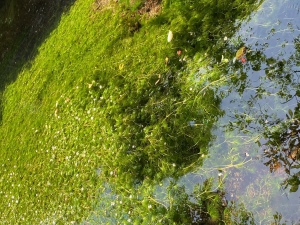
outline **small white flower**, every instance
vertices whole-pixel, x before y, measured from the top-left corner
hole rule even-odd
[[[223,176],[223,173],[219,172],[221,173],[218,173],[219,178],[220,177]]]
[[[111,206],[114,206],[115,204],[115,202],[111,202]]]
[[[174,163],[171,165],[174,167],[176,167],[176,164]]]
[[[224,38],[224,41],[227,41],[228,39],[226,35]]]
[[[148,204],[148,209],[151,209],[152,207],[151,203],[149,206]]]

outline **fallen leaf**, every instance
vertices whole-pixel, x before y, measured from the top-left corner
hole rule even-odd
[[[169,29],[167,41],[170,42],[172,41],[173,37],[173,32],[170,30]]]

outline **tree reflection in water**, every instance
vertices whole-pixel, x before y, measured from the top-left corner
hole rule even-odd
[[[238,129],[245,133],[252,132],[256,132],[261,133],[262,140],[257,142],[260,146],[263,142],[263,155],[267,161],[264,164],[270,167],[270,172],[285,173],[289,176],[282,184],[285,188],[289,185],[291,193],[297,191],[300,184],[299,178],[300,174],[299,167],[299,149],[300,145],[299,138],[299,122],[300,118],[299,109],[300,104],[298,100],[300,96],[299,87],[299,73],[296,66],[299,65],[299,36],[293,40],[296,52],[287,59],[278,59],[271,57],[269,58],[260,51],[253,52],[248,56],[253,64],[247,70],[255,71],[255,69],[260,68],[264,66],[265,77],[259,77],[259,85],[253,86],[254,82],[246,76],[246,73],[242,72],[240,76],[231,78],[231,91],[235,90],[241,95],[249,93],[249,89],[253,90],[248,100],[244,102],[245,106],[241,112],[233,111],[234,115],[228,125],[227,129]],[[251,75],[255,75],[253,71]],[[279,109],[274,110],[274,107]],[[296,106],[293,106],[296,102]]]
[[[287,193],[287,196],[295,192],[299,193],[300,177],[300,165],[299,161],[300,155],[300,142],[299,137],[300,127],[300,100],[299,70],[300,62],[300,31],[296,22],[300,15],[296,11],[286,9],[296,7],[288,1],[277,8],[285,8],[285,12],[277,11],[276,6],[271,13],[278,12],[277,16],[270,14],[270,18],[253,18],[254,22],[244,26],[234,41],[229,41],[227,46],[220,54],[224,58],[230,58],[242,45],[252,50],[246,54],[247,60],[244,64],[237,62],[221,62],[218,67],[211,67],[211,73],[220,72],[226,79],[219,78],[219,86],[215,88],[217,95],[222,97],[221,107],[226,112],[222,123],[227,133],[231,131],[231,135],[243,135],[253,142],[257,143],[256,148],[246,150],[246,154],[258,161],[262,161],[264,165],[269,167],[272,179],[267,181],[274,184],[271,189],[276,189],[278,183],[282,187],[282,191]],[[288,212],[283,217],[278,211],[273,217],[277,222],[290,216],[295,220],[300,218]],[[257,165],[250,174],[259,176],[264,172]],[[269,25],[262,26],[266,20]],[[238,149],[244,151],[245,146]],[[234,178],[228,176],[227,181]],[[289,204],[287,201],[279,204]],[[214,153],[212,157],[219,157]],[[233,44],[239,47],[232,48]],[[217,51],[213,55],[218,55]],[[294,208],[291,204],[290,209]]]
[[[291,110],[287,111],[290,113],[286,115],[286,122],[279,124],[278,130],[266,134],[267,141],[265,145],[264,156],[269,159],[265,164],[270,167],[270,172],[275,172],[279,171],[288,174],[288,178],[283,182],[284,188],[290,187],[290,192],[296,192],[300,184],[300,162],[299,164],[300,156],[300,124],[298,119],[299,117],[299,110],[300,104],[299,102],[295,110],[295,115]]]

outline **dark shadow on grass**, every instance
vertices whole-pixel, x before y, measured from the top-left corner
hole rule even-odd
[[[7,85],[15,81],[22,67],[36,56],[38,48],[50,33],[58,24],[62,14],[67,12],[76,0],[28,0],[24,2],[23,0],[8,0],[0,3],[0,83],[0,104],[1,108],[0,113],[0,123],[2,120],[2,95]]]

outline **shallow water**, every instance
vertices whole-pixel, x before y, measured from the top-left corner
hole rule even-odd
[[[203,165],[199,170],[184,176],[180,183],[191,186],[210,177],[221,177],[225,181],[226,199],[230,202],[240,202],[245,204],[246,208],[254,213],[256,224],[269,224],[276,212],[282,215],[282,220],[289,224],[299,220],[300,191],[290,192],[290,188],[282,184],[294,174],[299,173],[299,168],[285,172],[286,167],[282,161],[281,166],[272,170],[264,163],[279,157],[275,155],[268,155],[264,154],[268,147],[268,139],[263,134],[269,133],[276,124],[285,123],[287,119],[286,115],[290,109],[293,114],[297,113],[298,96],[296,93],[299,89],[299,62],[299,51],[295,50],[299,43],[300,28],[298,21],[300,21],[300,4],[296,1],[270,1],[263,3],[258,11],[253,14],[249,21],[243,23],[236,35],[230,40],[226,40],[233,44],[237,42],[243,43],[250,51],[246,54],[247,62],[242,64],[242,68],[235,69],[229,61],[227,76],[244,73],[246,78],[237,86],[230,82],[226,85],[215,89],[219,93],[226,93],[226,97],[222,99],[221,107],[225,114],[217,123],[214,133],[215,139],[211,144],[209,151],[209,158],[205,160]],[[299,159],[293,162],[294,167],[299,165]],[[297,136],[297,144],[300,141]],[[242,165],[234,166],[241,163]]]

